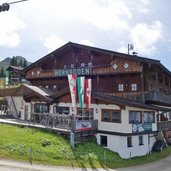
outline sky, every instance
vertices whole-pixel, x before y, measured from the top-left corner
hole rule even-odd
[[[134,49],[130,51],[131,55],[133,51],[138,53],[138,56],[145,57],[153,59],[160,60],[163,65],[171,71],[171,21],[170,17],[171,13],[170,8],[171,4],[171,0],[29,0],[27,1],[10,5],[9,11],[3,12],[0,13],[0,61],[7,57],[20,56],[24,56],[29,62],[34,62],[61,46],[70,41],[73,42],[114,51],[124,53],[128,53],[128,44],[134,44]],[[0,0],[0,4],[13,2],[16,0]]]

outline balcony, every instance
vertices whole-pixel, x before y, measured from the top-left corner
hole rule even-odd
[[[171,130],[171,121],[162,121],[157,123],[157,127],[158,131],[167,131]]]
[[[163,105],[171,105],[171,95],[166,95],[160,92],[150,91],[152,92],[149,92],[145,93],[145,102],[151,102]]]
[[[93,118],[91,117],[86,117],[77,115],[75,118],[75,122],[72,121],[74,121],[71,115],[66,114],[52,113],[32,113],[30,118],[33,123],[38,123],[45,126],[55,128],[67,130],[71,130],[74,129],[74,132],[87,131],[91,131],[96,132],[97,130],[97,120],[93,120]],[[75,127],[72,127],[73,126]]]
[[[50,78],[55,76],[53,71],[51,70],[47,70],[49,71],[44,71],[38,72],[36,75],[36,73],[32,75],[33,74],[29,74],[25,76],[27,80],[28,79],[42,78]]]
[[[13,87],[15,88],[4,88],[0,89],[0,97],[11,96],[15,95],[15,93],[17,89],[17,87]]]

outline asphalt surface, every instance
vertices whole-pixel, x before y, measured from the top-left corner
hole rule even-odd
[[[69,167],[55,166],[51,166],[39,164],[34,164],[33,162],[32,166],[30,163],[18,162],[19,161],[6,160],[0,159],[0,171],[171,171],[171,155],[168,157],[158,161],[151,163],[133,167],[121,168],[116,169],[100,168],[81,168]]]

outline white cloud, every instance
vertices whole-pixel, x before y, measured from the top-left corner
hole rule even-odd
[[[141,0],[141,1],[144,5],[148,5],[149,4],[149,0]]]
[[[100,29],[107,30],[115,29],[122,30],[127,30],[129,27],[127,21],[122,18],[126,17],[126,19],[131,19],[131,14],[128,8],[123,2],[119,1],[115,1],[108,6],[99,6],[95,1],[89,0],[84,4],[84,8],[82,8],[79,14],[79,17],[84,20],[97,27]]]
[[[148,55],[155,51],[156,49],[155,45],[159,42],[160,38],[161,40],[163,36],[162,26],[161,22],[157,21],[152,24],[153,25],[148,25],[144,23],[139,23],[132,29],[131,34],[132,40],[136,48],[138,53]]]
[[[82,39],[84,40],[80,40],[79,43],[84,45],[93,46],[94,46],[94,42],[93,44],[90,40],[86,39]]]
[[[20,42],[21,42],[20,39],[19,30],[24,29],[26,26],[26,24],[13,13],[7,12],[9,13],[2,13],[0,16],[1,25],[0,28],[0,46],[15,48],[15,47],[19,46]]]
[[[52,35],[47,36],[49,37],[44,38],[44,45],[48,50],[49,52],[54,50],[65,44],[65,41],[61,39],[57,36],[52,34]]]
[[[32,11],[39,11],[39,13],[50,15],[49,14],[57,19],[65,21],[73,19],[74,20],[79,20],[83,22],[86,22],[94,26],[104,30],[116,29],[120,30],[120,29],[124,30],[129,28],[128,24],[126,20],[131,18],[133,16],[132,15],[129,9],[124,2],[120,1],[108,1],[108,5],[103,5],[99,3],[95,0],[88,0],[84,1],[76,0],[72,1],[66,0],[59,1],[53,0],[49,0],[47,5],[46,1],[39,0],[35,0],[37,1],[34,1],[34,6],[31,4]]]
[[[124,46],[120,47],[117,51],[123,53],[128,53],[128,48],[127,48]]]
[[[150,10],[147,8],[141,8],[137,9],[139,13],[148,14]]]

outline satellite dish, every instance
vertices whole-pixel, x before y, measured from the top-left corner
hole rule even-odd
[[[133,55],[138,55],[138,53],[136,52],[132,52]]]

